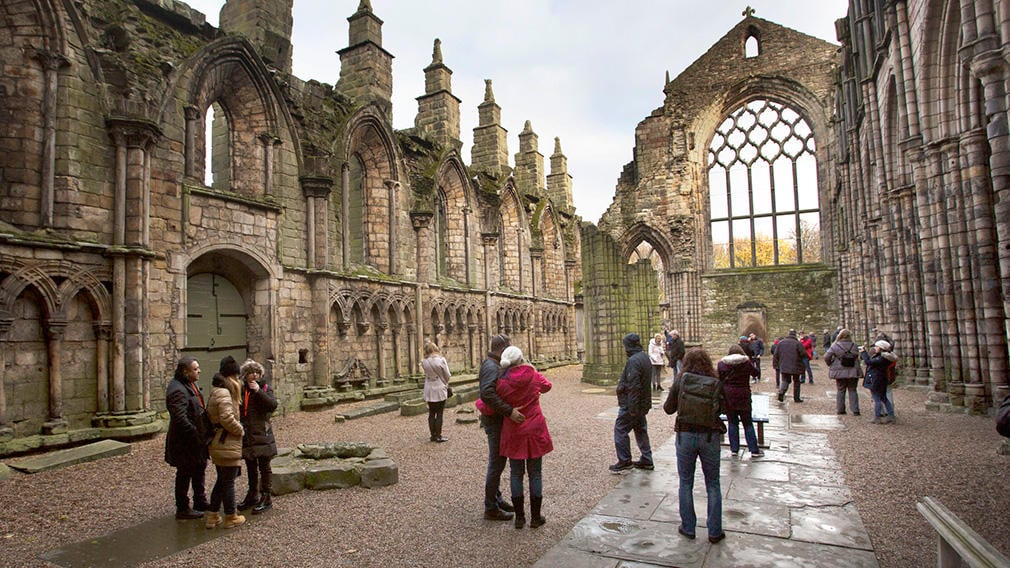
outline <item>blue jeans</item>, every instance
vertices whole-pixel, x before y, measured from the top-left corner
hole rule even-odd
[[[641,454],[641,462],[652,465],[653,459],[645,415],[631,416],[626,408],[620,408],[614,429],[614,440],[618,461],[622,463],[628,463],[632,461],[629,432],[634,431],[636,442]]]
[[[760,451],[758,445],[755,429],[753,424],[750,410],[744,411],[726,411],[729,424],[728,431],[729,444],[732,452],[735,453],[740,449],[739,430],[738,426],[742,421],[747,446],[750,453],[754,454]]]
[[[810,384],[814,384],[813,380],[811,364],[809,359],[805,359],[804,362],[807,379]]]
[[[694,535],[696,531],[697,519],[694,508],[693,489],[695,476],[696,460],[700,457],[706,486],[707,500],[707,519],[706,524],[709,537],[722,535],[722,502],[719,473],[720,465],[720,434],[716,432],[701,433],[689,432],[678,432],[676,444],[677,463],[679,477],[679,513],[683,530],[689,534]]]
[[[235,494],[234,489],[235,481],[241,470],[240,466],[216,466],[217,478],[211,494],[210,505],[210,512],[218,512],[222,506],[225,514],[236,514],[236,509]]]
[[[893,416],[893,406],[885,394],[879,394],[875,391],[871,391],[874,404],[874,413],[875,417],[880,417]]]
[[[500,479],[508,459],[498,454],[499,450],[502,422],[503,418],[499,416],[481,416],[481,423],[487,436],[488,444],[488,462],[485,483],[485,495],[484,502],[485,512],[492,511],[498,508],[498,503],[500,499]]]
[[[510,486],[512,499],[514,500],[518,497],[523,497],[523,481],[524,471],[529,474],[529,493],[531,497],[542,497],[543,493],[542,470],[542,457],[524,460],[518,459],[509,459],[510,471]]]

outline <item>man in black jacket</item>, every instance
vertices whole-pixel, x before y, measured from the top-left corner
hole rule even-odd
[[[165,461],[176,468],[175,485],[176,519],[199,519],[209,507],[205,492],[205,470],[209,456],[206,441],[209,434],[204,402],[197,383],[200,371],[199,363],[193,357],[184,357],[179,360],[175,373],[166,390],[166,406],[170,417],[169,428],[165,440]],[[192,484],[194,508],[190,508],[188,493]]]
[[[782,402],[791,382],[794,384],[793,401],[799,403],[803,402],[800,393],[800,378],[806,371],[807,351],[799,341],[795,330],[790,330],[787,336],[778,342],[773,355],[773,365],[781,372],[782,380],[777,395],[778,400]]]
[[[619,410],[614,429],[614,439],[618,462],[609,467],[611,473],[618,473],[635,467],[648,470],[654,469],[651,447],[647,429],[646,415],[651,408],[651,363],[648,355],[643,351],[639,336],[634,333],[628,333],[622,340],[628,358],[616,390],[619,406]],[[632,430],[635,434],[635,439],[641,453],[640,461],[632,462],[629,434]]]
[[[480,423],[487,436],[488,444],[488,463],[485,483],[484,518],[488,520],[509,520],[513,518],[513,507],[501,497],[499,489],[501,477],[508,459],[498,454],[503,418],[507,417],[517,423],[523,422],[525,418],[520,411],[507,404],[496,392],[496,385],[501,375],[500,358],[502,353],[510,344],[508,336],[499,334],[492,337],[489,351],[479,370],[480,398],[486,406],[494,411],[493,415],[480,415]]]

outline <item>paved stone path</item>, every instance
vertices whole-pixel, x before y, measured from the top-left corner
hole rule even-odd
[[[765,427],[765,458],[732,457],[727,446],[723,446],[720,474],[723,497],[723,526],[728,538],[717,544],[709,544],[705,529],[706,493],[699,463],[693,493],[699,525],[696,540],[689,540],[678,534],[679,519],[675,437],[654,451],[655,471],[634,470],[535,565],[539,568],[566,566],[597,568],[672,566],[697,568],[738,566],[779,568],[793,566],[878,567],[871,543],[823,430],[842,427],[836,416],[785,414],[783,408],[772,404],[770,421]],[[613,413],[605,413],[600,419],[613,419]]]

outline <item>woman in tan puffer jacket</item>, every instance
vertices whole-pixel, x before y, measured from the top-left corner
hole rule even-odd
[[[220,372],[214,376],[211,393],[207,406],[207,411],[214,429],[214,435],[209,448],[210,457],[216,468],[217,479],[211,494],[210,507],[206,514],[206,526],[210,529],[222,523],[220,508],[223,504],[225,516],[222,528],[230,528],[243,524],[245,520],[244,516],[237,514],[234,488],[235,480],[241,470],[244,429],[239,419],[240,397],[239,366],[233,357],[228,356],[221,360]]]

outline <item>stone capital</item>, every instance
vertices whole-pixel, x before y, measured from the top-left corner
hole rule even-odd
[[[183,108],[185,120],[190,121],[194,120],[198,120],[202,115],[201,110],[195,106],[189,105]]]
[[[433,213],[427,212],[411,212],[410,216],[414,230],[419,230],[429,228],[433,217]]]
[[[70,66],[70,60],[62,54],[42,49],[35,49],[33,55],[36,60],[40,62],[43,68],[48,71],[57,71],[62,68]]]
[[[302,187],[304,197],[328,198],[331,194],[334,183],[332,178],[320,176],[302,176],[300,180]]]
[[[130,148],[138,148],[146,150],[160,138],[162,133],[160,129],[155,123],[145,120],[120,117],[111,117],[106,120],[106,126],[116,146],[124,146]]]

